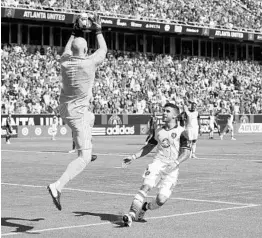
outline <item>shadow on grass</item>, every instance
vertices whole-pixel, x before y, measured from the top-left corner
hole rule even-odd
[[[72,212],[76,215],[74,216],[94,216],[101,217],[99,218],[103,221],[109,221],[111,223],[116,225],[120,227],[125,227],[123,223],[122,218],[123,215],[121,214],[116,215],[116,214],[99,213],[83,212]]]
[[[34,228],[34,226],[28,225],[23,225],[12,221],[22,221],[37,222],[43,220],[44,220],[44,218],[28,219],[19,218],[9,217],[5,217],[1,218],[1,226],[12,227],[16,227],[16,230],[12,232],[17,232],[26,233]],[[37,233],[31,232],[27,234],[39,234],[41,233]]]

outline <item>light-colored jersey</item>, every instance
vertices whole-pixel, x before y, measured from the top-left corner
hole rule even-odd
[[[105,56],[105,52],[101,50],[97,50],[94,54],[84,57],[85,58],[69,55],[71,54],[64,53],[61,58],[61,64],[62,84],[60,98],[60,112],[61,116],[67,118],[71,118],[78,117],[84,113],[84,112],[89,106],[90,99],[92,98],[92,89],[94,82],[95,76],[95,72],[98,65],[104,60]]]
[[[209,125],[214,125],[215,123],[215,116],[214,115],[210,115],[209,118]]]
[[[186,148],[190,149],[191,147],[191,143],[188,138],[187,133],[181,126],[177,126],[172,129],[168,130],[163,125],[163,127],[156,129],[153,134],[151,138],[148,142],[149,144],[156,145],[157,149],[154,158],[155,160],[159,160],[163,162],[168,164],[174,162],[179,156],[181,147],[182,148]]]
[[[52,128],[53,130],[57,130],[58,122],[58,120],[56,119],[54,120],[53,120],[52,124]]]
[[[185,123],[186,128],[197,128],[199,127],[198,122],[199,113],[196,111],[190,112],[189,110],[185,110],[186,116],[187,116],[186,121],[186,125]]]
[[[231,114],[230,114],[227,120],[227,124],[230,125],[234,124],[233,123],[234,116]]]

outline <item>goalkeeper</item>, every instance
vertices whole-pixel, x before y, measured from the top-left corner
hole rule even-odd
[[[78,153],[77,158],[70,163],[63,174],[58,180],[47,187],[55,205],[58,210],[62,209],[60,201],[61,192],[65,185],[71,180],[84,170],[91,160],[92,150],[91,133],[94,120],[93,114],[89,109],[90,98],[92,98],[92,89],[94,82],[96,68],[104,61],[107,51],[107,47],[101,29],[101,22],[99,17],[96,15],[91,19],[92,23],[92,27],[95,31],[97,41],[99,48],[91,55],[87,55],[88,49],[86,40],[83,37],[83,31],[79,24],[82,16],[78,17],[74,25],[73,31],[65,47],[64,53],[61,58],[61,63],[62,85],[60,97],[60,114],[66,124],[72,129],[73,137]]]

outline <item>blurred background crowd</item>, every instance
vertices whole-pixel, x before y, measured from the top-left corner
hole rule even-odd
[[[179,58],[168,55],[150,55],[138,53],[125,53],[118,51],[109,51],[106,59],[97,71],[93,93],[93,109],[95,113],[117,113],[121,114],[132,113],[140,114],[155,111],[160,112],[162,106],[168,101],[174,101],[182,108],[189,98],[198,98],[198,109],[203,113],[208,113],[216,105],[234,109],[236,114],[251,114],[262,113],[262,67],[255,62],[220,60],[191,57]],[[39,48],[28,48],[23,45],[5,45],[1,48],[1,110],[3,115],[9,112],[23,114],[55,113],[58,106],[61,79],[60,72],[60,56],[55,48],[50,47],[46,50]]]
[[[31,7],[38,8],[56,9],[62,11],[71,11],[69,9],[97,11],[104,15],[116,16],[120,14],[124,17],[128,17],[147,20],[152,19],[162,20],[166,22],[175,21],[186,23],[208,25],[211,27],[215,27],[220,26],[231,29],[239,29],[243,30],[247,29],[251,29],[262,32],[262,0],[109,0],[111,1],[105,0],[4,0],[0,2],[3,5],[16,6],[19,4],[27,5]]]

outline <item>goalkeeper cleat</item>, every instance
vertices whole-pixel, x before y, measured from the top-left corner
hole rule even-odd
[[[130,227],[131,227],[133,220],[131,215],[129,214],[125,214],[123,217],[123,221],[125,226]]]
[[[198,157],[194,154],[192,154],[191,158],[194,159],[198,159]]]
[[[62,192],[59,192],[56,188],[54,184],[49,184],[51,185],[47,186],[48,191],[51,196],[53,200],[53,202],[57,209],[61,211],[62,209],[60,201],[61,193]]]
[[[147,208],[147,204],[149,203],[145,202],[142,206],[142,208],[138,214],[137,215],[137,221],[141,221],[145,219],[144,218],[145,214],[148,209]]]
[[[231,139],[232,140],[236,140],[233,136]]]

